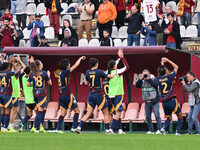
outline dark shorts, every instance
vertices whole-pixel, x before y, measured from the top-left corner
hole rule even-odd
[[[14,107],[17,107],[19,103],[19,98],[17,97],[15,98],[14,96],[12,99],[12,103]]]
[[[12,108],[12,96],[8,95],[0,95],[0,107],[7,108]]]
[[[105,96],[96,92],[90,92],[88,98],[88,107],[92,107],[94,110],[97,104],[99,110],[103,110],[108,107],[108,104],[105,98]]]
[[[108,104],[108,109],[110,114],[115,114],[115,109],[113,104],[112,99],[107,96],[106,95],[106,99]]]
[[[72,95],[60,96],[59,99],[59,103],[61,108],[74,110],[74,109],[78,107],[77,102],[73,95],[71,94]]]
[[[123,110],[122,103],[123,105],[123,97],[125,96],[121,95],[120,96],[116,96],[113,98],[112,99],[113,104],[116,111],[122,112]]]
[[[165,117],[171,117],[172,113],[177,114],[181,113],[181,110],[177,101],[176,102],[176,98],[172,98],[164,102],[162,102],[163,110],[164,108]]]
[[[26,107],[28,111],[33,110],[35,110],[36,106],[35,102],[34,104],[26,104]]]
[[[34,97],[34,100],[36,104],[36,108],[34,109],[39,109],[37,108],[42,107],[43,108],[47,106],[47,102],[46,98],[48,97]]]

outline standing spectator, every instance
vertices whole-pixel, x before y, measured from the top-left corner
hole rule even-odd
[[[13,36],[16,37],[18,36],[17,32],[14,26],[12,25],[10,25],[10,23],[9,18],[4,18],[3,22],[3,26],[2,24],[0,31],[1,39],[1,49],[2,49],[6,46],[14,46],[14,41]]]
[[[152,28],[152,24],[149,24],[147,27],[143,21],[142,25],[144,29],[144,30],[142,30],[145,36],[145,38],[148,42],[149,46],[156,45],[158,44],[156,44],[156,40],[157,32]],[[144,31],[145,30],[146,30],[145,34]]]
[[[180,29],[179,24],[175,21],[174,20],[174,15],[172,12],[168,14],[167,15],[169,22],[169,24],[167,24],[166,29],[164,31],[164,46],[165,44],[169,47],[175,49],[181,49],[181,45],[182,41],[180,34]]]
[[[195,11],[195,2],[194,4],[193,0],[184,0],[184,12],[182,16],[181,17],[181,25],[183,25],[187,28],[190,24],[191,26],[191,20],[194,15]],[[193,11],[190,10],[194,9],[193,10]]]
[[[194,0],[192,1],[196,2],[196,9],[198,20],[198,37],[200,37],[200,0]]]
[[[30,35],[31,47],[35,47],[35,46],[37,47],[38,46],[40,37],[44,34],[44,22],[41,20],[40,19],[41,16],[38,14],[34,15],[36,16],[29,16],[29,23],[27,27],[28,30],[32,30]],[[38,29],[40,30],[38,34],[37,28]]]
[[[22,29],[22,31],[25,27],[26,29],[26,19],[27,15],[26,14],[26,10],[27,0],[17,0],[16,16],[16,18],[17,22],[18,20],[18,26],[23,28]]]
[[[40,38],[40,45],[39,43],[38,47],[50,47],[48,43],[47,44],[46,39],[44,35],[43,34]]]
[[[17,0],[11,0],[11,14],[12,14],[14,18],[16,18],[15,13],[17,5]]]
[[[171,6],[169,5],[168,4],[165,8],[166,15],[165,16],[165,23],[168,24],[169,22],[168,17],[167,19],[167,14],[171,13],[171,11],[174,15],[174,21],[178,21],[177,16],[175,11],[173,11]]]
[[[140,10],[141,2],[141,0],[128,0],[128,10],[132,10],[130,9],[135,5],[137,5]]]
[[[71,32],[69,28],[66,28],[64,32],[64,39],[62,41],[60,46],[63,47],[74,46],[78,46],[78,42],[75,38],[71,36]]]
[[[156,134],[161,134],[160,129],[161,131],[162,125],[159,110],[159,99],[160,99],[159,95],[157,82],[156,78],[152,75],[150,74],[149,70],[145,69],[144,69],[139,79],[136,83],[136,88],[142,88],[142,98],[145,102],[145,111],[147,123],[149,131],[148,130],[147,134],[154,134],[154,130],[152,122],[151,115],[151,114],[153,110],[157,123],[157,129]]]
[[[187,80],[189,83],[190,84],[186,85],[184,80],[183,78],[181,82],[183,85],[184,92],[185,91],[189,93],[189,96],[188,103],[190,107],[190,111],[188,115],[188,134],[192,134],[193,124],[195,124],[196,130],[196,134],[200,134],[200,127],[198,117],[200,110],[200,100],[199,93],[200,83],[199,81],[195,76],[193,72],[188,72],[186,75]]]
[[[8,18],[10,23],[10,26],[13,22],[12,21],[13,17],[11,13],[10,15],[10,11],[7,7],[5,10],[5,14],[3,15],[1,19],[3,24],[4,17],[5,18]]]
[[[97,28],[98,26],[100,41],[103,36],[103,31],[104,29],[108,29],[110,31],[110,35],[112,35],[112,28],[113,22],[116,18],[117,16],[117,12],[115,7],[113,3],[112,3],[108,0],[103,0],[103,3],[99,6],[97,19],[98,23],[97,21]]]
[[[79,40],[83,37],[82,36],[84,29],[86,32],[88,41],[92,40],[91,39],[91,36],[92,22],[93,13],[95,9],[94,3],[93,5],[90,1],[91,0],[85,0],[85,2],[81,3],[80,8],[79,6],[79,9],[77,5],[77,9],[80,14],[80,21],[78,27],[78,38]]]
[[[45,7],[47,7],[47,11],[49,16],[50,24],[50,26],[54,28],[55,36],[58,37],[60,24],[59,25],[59,20],[60,14],[63,10],[61,6],[62,0],[45,0]]]
[[[124,19],[126,15],[126,11],[125,0],[113,0],[113,2],[116,8],[117,12],[117,17],[115,21],[116,25],[118,29],[122,26],[124,26]]]
[[[64,38],[64,32],[66,28],[69,28],[71,32],[71,36],[74,37],[78,42],[78,36],[76,31],[71,25],[70,21],[68,19],[64,19],[63,24],[62,32],[63,33],[59,34],[58,39],[61,40]]]
[[[114,46],[114,42],[113,42],[112,38],[111,38],[109,33],[110,33],[108,29],[105,29],[103,32],[103,37],[100,42],[100,46],[109,46],[113,47]]]
[[[142,22],[144,22],[144,20],[143,16],[139,13],[138,12],[138,8],[135,6],[134,5],[131,9],[131,12],[126,16],[125,21],[126,22],[128,23],[128,27],[127,31],[128,35],[127,42],[128,42],[128,46],[132,46],[132,45],[134,41],[136,46],[140,46],[140,34],[141,30]]]

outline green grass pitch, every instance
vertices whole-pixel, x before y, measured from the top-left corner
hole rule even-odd
[[[186,135],[176,136],[172,134],[166,135],[167,136],[158,135],[134,134],[134,133],[123,135],[106,135],[103,133],[84,133],[80,135],[72,133],[57,134],[55,133],[38,133],[36,134],[27,132],[17,133],[4,133],[0,132],[0,150],[130,150],[188,150],[200,150],[200,135]]]

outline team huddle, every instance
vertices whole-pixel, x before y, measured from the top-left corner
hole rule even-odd
[[[74,110],[73,123],[71,130],[71,132],[80,134],[84,124],[92,114],[97,104],[99,111],[101,110],[104,116],[104,121],[106,130],[105,134],[115,134],[114,130],[117,126],[119,134],[126,134],[122,129],[121,114],[124,94],[123,75],[129,68],[129,65],[124,57],[123,50],[119,48],[118,53],[118,59],[108,61],[108,68],[104,71],[98,69],[99,63],[96,58],[89,58],[89,68],[86,72],[86,80],[90,90],[88,98],[88,105],[86,113],[78,125],[79,111],[80,113],[76,100],[71,92],[70,83],[70,73],[74,71],[79,66],[82,61],[86,60],[85,56],[80,57],[72,67],[69,61],[67,58],[60,60],[59,65],[58,63],[59,71],[56,77],[58,82],[59,90],[59,103],[61,111],[61,114],[58,120],[56,133],[63,133],[62,128],[62,124],[68,109]],[[43,71],[43,66],[42,62],[31,57],[29,59],[29,66],[27,67],[24,65],[19,56],[16,57],[10,56],[7,62],[2,63],[0,66],[0,105],[2,109],[1,126],[1,132],[17,132],[14,128],[14,121],[18,111],[18,101],[21,96],[20,91],[20,85],[19,76],[22,76],[22,86],[27,110],[27,114],[19,125],[19,132],[22,132],[24,126],[32,116],[34,110],[36,115],[32,129],[30,131],[34,133],[41,132],[45,133],[44,122],[47,104],[47,100],[46,83],[52,86],[52,82],[50,78],[50,72]],[[176,100],[173,81],[178,70],[178,66],[167,58],[161,58],[161,65],[158,70],[159,75],[157,79],[157,86],[159,86],[164,111],[167,118],[159,132],[165,135],[165,130],[168,126],[171,120],[172,113],[177,114],[178,119],[176,135],[179,135],[182,127],[182,119],[181,110]],[[168,69],[164,66],[165,62],[171,64],[174,69],[172,73],[168,74]],[[119,68],[119,62],[122,61],[123,67]]]

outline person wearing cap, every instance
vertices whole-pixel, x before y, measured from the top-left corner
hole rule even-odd
[[[38,47],[50,47],[50,46],[46,41],[46,39],[44,35],[43,34],[40,38],[40,45],[39,43]]]
[[[71,32],[69,28],[66,28],[64,32],[64,38],[61,43],[60,46],[63,47],[74,46],[78,46],[78,44],[77,40],[73,37],[71,36]]]
[[[31,42],[30,46],[33,47],[37,47],[39,45],[39,41],[40,37],[44,34],[44,22],[41,20],[40,19],[41,15],[40,17],[40,14],[35,14],[35,16],[29,16],[29,23],[27,27],[28,30],[32,30],[30,36],[30,44]],[[37,30],[37,29],[39,29],[39,34]]]

